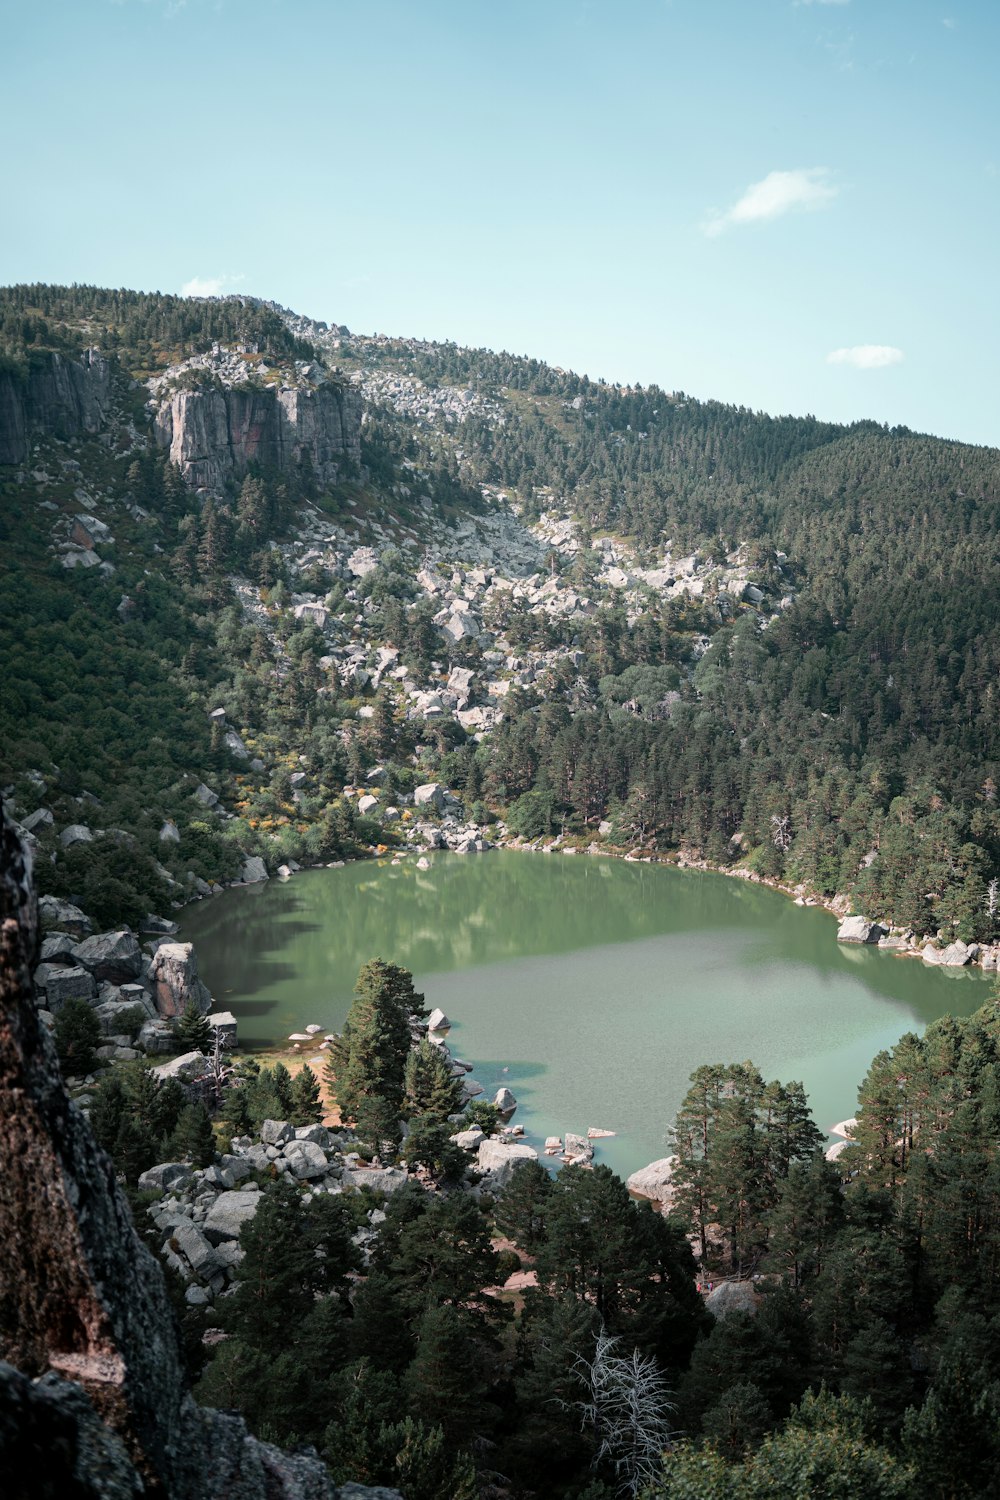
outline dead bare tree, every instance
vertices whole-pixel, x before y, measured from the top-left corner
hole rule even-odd
[[[673,1410],[667,1386],[654,1358],[634,1350],[629,1354],[620,1353],[621,1341],[603,1330],[598,1334],[592,1359],[578,1357],[575,1367],[588,1390],[589,1399],[575,1403],[581,1414],[583,1428],[592,1427],[598,1440],[596,1462],[606,1460],[614,1471],[620,1495],[632,1500],[654,1482],[660,1473],[662,1453],[669,1446],[672,1431],[669,1417]]]

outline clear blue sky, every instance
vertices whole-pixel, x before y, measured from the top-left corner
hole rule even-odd
[[[515,0],[352,0],[0,0],[0,109],[5,147],[0,208],[0,281],[84,281],[177,292],[192,284],[252,292],[359,331],[382,331],[505,348],[621,382],[641,381],[768,410],[843,419],[866,416],[971,441],[1000,444],[1000,139],[1000,0]]]

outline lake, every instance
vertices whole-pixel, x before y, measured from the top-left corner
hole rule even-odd
[[[991,979],[978,970],[944,971],[873,949],[837,944],[835,919],[817,908],[801,908],[777,892],[724,876],[600,857],[495,851],[479,856],[434,855],[424,872],[415,863],[362,862],[229,891],[185,911],[180,937],[196,944],[200,972],[220,1007],[234,1010],[243,1046],[284,1045],[288,1034],[312,1022],[340,1030],[360,966],[377,956],[410,969],[429,1006],[441,1006],[455,1024],[448,1039],[454,1053],[471,1062],[488,1098],[505,1083],[520,1100],[516,1120],[536,1146],[548,1135],[596,1127],[616,1131],[616,1138],[598,1142],[598,1157],[623,1175],[668,1151],[667,1133],[695,1066],[752,1059],[767,1078],[803,1081],[820,1129],[854,1113],[857,1087],[875,1053],[948,1011],[968,1015],[990,998]]]

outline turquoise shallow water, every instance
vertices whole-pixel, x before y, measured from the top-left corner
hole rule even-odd
[[[429,869],[366,862],[227,892],[186,912],[180,937],[195,942],[202,975],[219,1003],[235,1010],[244,1044],[279,1043],[311,1021],[338,1030],[346,1014],[358,968],[375,955],[412,970],[429,1006],[440,1005],[455,1023],[449,1041],[491,1095],[502,1082],[513,1089],[530,1140],[594,1126],[618,1132],[599,1144],[599,1157],[624,1174],[667,1151],[669,1127],[693,1069],[703,1062],[753,1060],[768,1078],[802,1079],[821,1130],[855,1111],[856,1090],[874,1053],[947,1011],[968,1015],[989,997],[989,981],[978,971],[946,972],[873,950],[837,945],[835,921],[822,910],[797,907],[778,893],[723,876],[609,859],[495,851],[483,856],[432,856]]]

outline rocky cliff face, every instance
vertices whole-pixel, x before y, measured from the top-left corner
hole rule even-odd
[[[288,1455],[251,1437],[240,1417],[197,1407],[187,1391],[161,1268],[139,1240],[108,1160],[64,1090],[50,1037],[39,1019],[31,991],[30,970],[37,945],[37,913],[30,877],[30,860],[4,811],[0,825],[0,1186],[0,1469],[5,1497],[116,1500],[142,1495],[194,1500],[210,1495],[235,1500],[337,1500],[324,1467],[315,1457]]]
[[[0,464],[20,464],[27,458],[32,433],[42,432],[65,439],[81,432],[96,433],[106,421],[112,393],[111,366],[96,350],[90,349],[76,362],[53,352],[32,363],[24,377],[0,372]]]
[[[307,455],[320,484],[334,483],[347,468],[360,464],[361,401],[358,392],[330,384],[314,388],[259,389],[248,386],[210,387],[176,391],[161,404],[155,414],[156,437],[193,488],[218,492],[243,476],[252,462],[284,472],[292,469]]]

